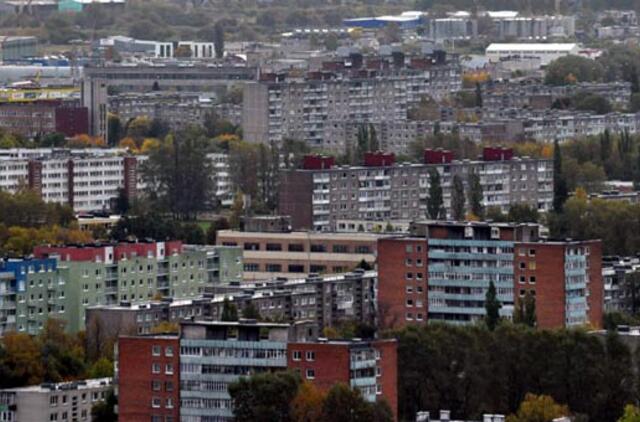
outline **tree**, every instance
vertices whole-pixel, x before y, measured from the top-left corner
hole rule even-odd
[[[224,28],[222,22],[219,21],[215,24],[214,29],[214,45],[216,58],[221,59],[224,55],[224,41],[225,43]]]
[[[476,83],[475,90],[475,106],[481,108],[482,108],[483,104],[482,90],[481,87],[480,83]]]
[[[553,168],[554,172],[553,177],[554,186],[553,209],[556,213],[562,212],[563,207],[568,195],[566,181],[563,175],[562,168],[562,154],[557,138],[554,142],[554,157]]]
[[[103,357],[94,362],[89,369],[87,373],[88,378],[96,378],[113,377],[114,371],[113,362],[108,359]]]
[[[535,304],[535,298],[530,291],[527,291],[524,297],[517,297],[515,306],[513,318],[515,323],[523,324],[531,327],[535,327],[537,319],[536,315]]]
[[[4,388],[38,384],[44,380],[45,371],[42,359],[42,354],[36,339],[24,333],[8,332],[4,336],[0,341],[2,354],[0,362],[0,368],[3,372],[3,376],[0,380],[0,385]]]
[[[115,206],[115,212],[121,215],[126,214],[129,210],[130,206],[128,197],[125,188],[118,188],[118,195],[116,199]]]
[[[176,58],[189,58],[193,55],[192,54],[191,48],[187,45],[180,45],[175,49],[175,53],[174,53]]]
[[[604,72],[602,67],[599,62],[591,59],[585,58],[578,56],[571,55],[559,58],[551,62],[547,67],[545,73],[545,84],[550,85],[566,85],[570,83],[581,82],[594,82],[602,79]]]
[[[452,216],[455,221],[463,221],[465,218],[465,195],[463,182],[460,176],[456,174],[453,176],[452,187],[452,194],[451,200]]]
[[[238,313],[236,305],[230,302],[228,298],[225,298],[223,304],[223,308],[220,319],[222,321],[238,321]]]
[[[468,193],[470,212],[475,216],[481,219],[484,217],[484,207],[483,203],[484,197],[480,177],[477,173],[469,173],[468,188],[469,192]]]
[[[254,302],[250,302],[243,308],[242,313],[242,317],[245,319],[261,320],[261,316],[259,311],[253,303]]]
[[[539,215],[537,209],[525,203],[515,203],[510,206],[507,218],[509,222],[526,223],[538,223]]]
[[[377,404],[367,402],[362,396],[360,390],[351,388],[345,384],[341,383],[336,383],[328,392],[324,401],[322,413],[322,420],[326,421],[341,422],[367,422],[371,421],[380,422],[389,422],[393,421],[393,416],[388,407],[383,404],[379,409]]]
[[[521,404],[516,414],[507,416],[507,422],[552,422],[555,418],[565,417],[570,415],[568,407],[558,404],[551,396],[543,395],[527,394],[524,400]]]
[[[495,285],[491,280],[489,286],[489,287],[485,295],[485,320],[486,324],[490,331],[493,331],[497,326],[500,320],[500,316],[499,312],[502,307],[502,305],[497,297],[497,293]]]
[[[108,392],[105,400],[97,403],[92,407],[91,411],[92,421],[95,422],[114,422],[118,421],[118,416],[115,411],[115,407],[117,404],[117,399],[112,389]]]
[[[373,270],[373,266],[370,264],[363,258],[359,263],[356,268],[357,268],[361,269],[365,271],[369,271]]]
[[[440,176],[439,172],[435,169],[431,169],[429,172],[429,187],[427,203],[427,217],[434,220],[447,217],[443,205],[443,195]]]
[[[260,373],[247,378],[243,377],[229,385],[228,390],[233,403],[233,413],[237,422],[251,422],[292,421],[291,412],[291,404],[298,393],[301,382],[299,375],[291,372],[282,371],[273,373]]]
[[[300,386],[296,395],[291,403],[291,419],[295,422],[322,422],[322,410],[325,396],[319,389],[309,382],[303,382]]]
[[[119,141],[123,138],[123,131],[122,124],[118,115],[110,113],[108,115],[108,122],[107,120],[108,128],[107,132],[108,134],[108,145],[113,146],[118,145]]]
[[[168,210],[176,220],[194,220],[199,212],[211,208],[210,199],[212,197],[213,185],[211,178],[212,168],[211,160],[207,157],[207,148],[208,142],[201,131],[191,128],[178,134],[175,138],[167,137],[159,148],[154,149],[150,152],[148,160],[144,163],[142,171],[147,187],[148,196],[155,207],[164,210]]]
[[[632,404],[625,405],[623,416],[616,422],[640,422],[640,408]]]
[[[579,92],[569,99],[573,109],[584,111],[590,111],[596,114],[606,114],[612,112],[612,106],[608,99],[600,95],[586,92]]]

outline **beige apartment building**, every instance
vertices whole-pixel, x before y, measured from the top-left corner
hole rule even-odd
[[[236,246],[243,248],[244,272],[244,280],[272,279],[276,277],[300,278],[301,274],[315,273],[324,274],[344,273],[355,269],[363,260],[373,266],[377,256],[377,240],[386,235],[371,233],[317,233],[304,231],[292,232],[244,232],[232,230],[218,231],[217,245]]]

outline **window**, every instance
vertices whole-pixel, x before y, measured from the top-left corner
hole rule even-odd
[[[304,265],[301,265],[293,264],[288,266],[288,272],[293,273],[303,273],[304,271]]]
[[[307,351],[305,356],[307,361],[314,361],[315,359],[315,352],[313,351]]]
[[[307,369],[306,372],[306,378],[309,379],[314,379],[315,377],[315,370],[313,369]]]
[[[535,261],[531,261],[530,263],[529,261],[529,270],[536,270],[536,263]]]
[[[58,402],[58,397],[56,396],[51,396],[50,399],[50,406],[57,406]]]
[[[166,346],[165,349],[165,356],[170,357],[174,356],[173,355],[173,347],[171,346]]]
[[[405,251],[407,252],[405,253],[411,253],[413,252],[413,248],[412,245],[406,245]]]
[[[152,390],[155,391],[161,391],[161,387],[162,385],[160,381],[154,380],[152,382]]]
[[[152,407],[155,408],[160,408],[161,404],[161,399],[158,397],[153,397],[152,400]]]
[[[348,253],[348,247],[347,245],[335,244],[337,245],[333,245],[333,253]]]
[[[159,374],[161,371],[161,367],[159,363],[152,363],[152,373],[157,374]]]
[[[165,374],[171,375],[172,373],[173,375],[173,364],[168,363],[168,364],[165,365]]]
[[[413,279],[413,273],[411,272],[407,272],[406,275],[406,279],[409,280]]]
[[[521,283],[525,283],[526,281],[526,277],[524,275],[520,275],[522,276],[519,276],[519,282]]]
[[[413,262],[411,258],[407,258],[405,261],[405,265],[408,266],[412,266],[413,264]]]
[[[355,251],[356,253],[361,254],[367,254],[371,253],[371,250],[369,246],[363,245],[358,245],[360,246],[356,246]]]
[[[534,249],[529,249],[529,256],[535,256],[536,254],[536,250]]]
[[[50,414],[49,422],[50,421],[57,421],[58,419],[58,415],[57,413],[54,413]]]
[[[259,264],[255,263],[245,263],[244,266],[244,271],[249,272],[258,272],[259,270]]]
[[[302,244],[289,244],[288,247],[288,251],[293,252],[304,252],[304,245]]]
[[[172,409],[173,407],[173,402],[172,398],[166,398],[165,407],[168,409]]]
[[[266,271],[269,272],[281,272],[282,270],[281,264],[266,264]]]
[[[524,270],[525,268],[526,270],[526,263],[524,262],[520,262],[519,265],[520,269]]]
[[[67,404],[67,397],[68,396],[64,395],[62,397],[62,403],[63,405]]]
[[[152,350],[152,355],[155,356],[160,356],[161,354],[161,346],[157,345],[153,345]]]
[[[301,351],[293,351],[292,354],[292,359],[295,361],[300,361],[301,359]]]
[[[170,392],[172,392],[174,389],[173,382],[171,381],[167,381],[165,384],[165,391]]]
[[[267,243],[266,246],[266,250],[269,251],[281,251],[282,249],[282,245],[278,243]]]
[[[311,252],[319,252],[317,253],[325,252],[327,251],[326,246],[322,244],[312,244],[310,248]]]
[[[534,276],[530,276],[529,279],[529,283],[535,284],[536,282],[536,277]]]

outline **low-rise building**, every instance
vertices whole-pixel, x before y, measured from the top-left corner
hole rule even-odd
[[[233,230],[220,230],[216,241],[218,245],[235,246],[243,249],[244,271],[244,278],[248,280],[268,279],[278,277],[299,278],[301,274],[317,273],[322,274],[342,273],[354,270],[364,261],[371,266],[375,265],[377,240],[383,235],[371,233],[322,233],[303,231],[292,231],[284,233],[239,231]]]
[[[43,136],[55,132],[61,133],[68,137],[88,133],[88,110],[75,101],[46,100],[48,101],[20,102],[6,102],[0,104],[0,127],[7,132],[17,134],[30,139]]]
[[[486,56],[492,62],[498,62],[502,59],[512,57],[535,57],[539,58],[542,66],[545,66],[554,60],[569,55],[578,55],[580,52],[580,47],[574,43],[495,43],[489,45],[486,49]]]
[[[0,390],[0,421],[23,422],[46,421],[92,421],[91,413],[92,407],[105,400],[113,387],[111,378],[97,378],[78,381],[55,383],[45,383],[38,385]]]

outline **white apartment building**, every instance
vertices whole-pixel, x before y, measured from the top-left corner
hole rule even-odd
[[[112,378],[98,378],[79,381],[60,383],[47,383],[25,387],[0,390],[0,421],[23,422],[46,421],[91,421],[91,410],[94,405],[105,400],[112,386]]]
[[[490,61],[495,63],[507,58],[520,57],[535,57],[540,59],[541,66],[545,66],[554,60],[569,55],[578,55],[580,51],[578,44],[572,43],[492,43],[486,49],[485,54]]]

